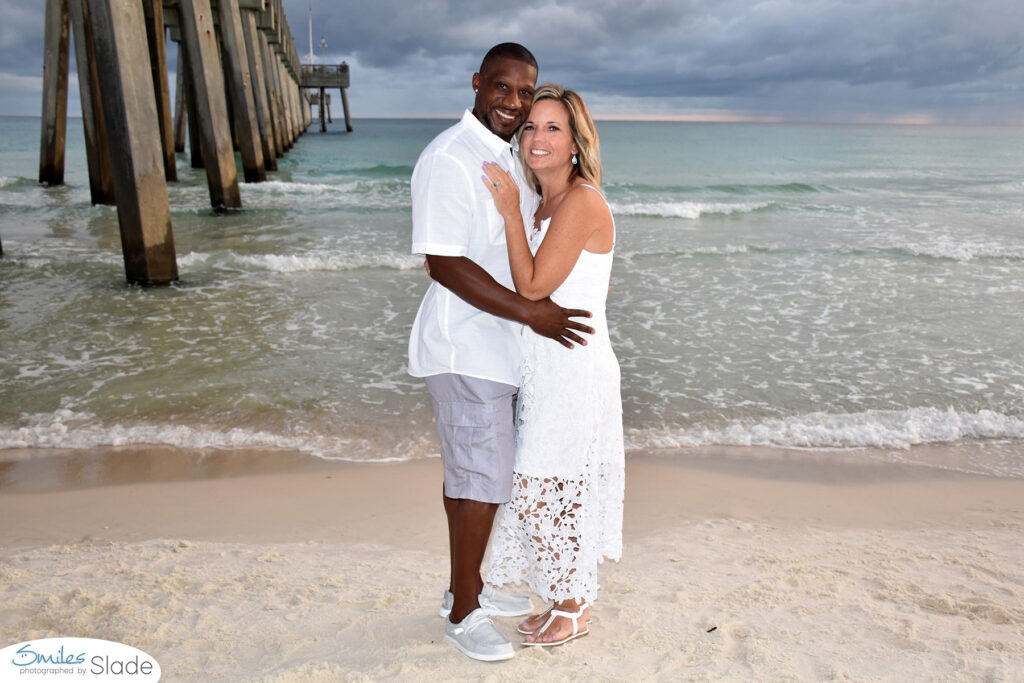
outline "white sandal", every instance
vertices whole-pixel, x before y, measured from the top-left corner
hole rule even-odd
[[[535,617],[531,616],[531,617],[516,625],[516,631],[523,635],[532,635],[536,631],[538,631],[542,629],[528,630],[524,630],[522,627],[525,622]],[[536,615],[538,619],[549,613],[553,609],[553,605],[546,609]]]
[[[579,607],[578,612],[569,612],[551,608],[550,615],[547,620],[541,628],[533,632],[535,638],[544,634],[544,633],[557,617],[562,617],[570,619],[573,625],[573,632],[569,636],[557,641],[551,641],[541,642],[536,640],[532,641],[523,641],[523,646],[529,646],[550,647],[559,646],[576,638],[584,636],[589,633],[589,624],[581,632],[578,622],[584,611],[589,606],[584,601]]]

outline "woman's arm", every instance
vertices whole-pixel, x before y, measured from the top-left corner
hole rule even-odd
[[[518,192],[510,176],[496,166],[488,166],[485,177],[499,211],[505,220],[506,240],[513,280],[519,294],[531,300],[538,300],[550,296],[568,276],[591,237],[598,231],[611,224],[607,208],[602,198],[595,192],[582,188],[572,188],[556,210],[544,240],[535,258],[530,251],[518,205]],[[500,182],[497,188],[492,184],[496,181]]]
[[[492,195],[496,207],[503,218],[511,273],[517,291],[521,296],[533,300],[545,298],[528,296],[524,291],[522,285],[528,285],[533,278],[534,260],[527,241],[525,229],[520,208],[518,187],[512,177],[498,165],[493,163],[485,163],[482,178]]]

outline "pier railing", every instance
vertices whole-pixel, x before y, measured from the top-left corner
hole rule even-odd
[[[329,88],[348,88],[350,84],[349,66],[345,63],[339,65],[301,64],[300,85],[309,88],[322,87]]]

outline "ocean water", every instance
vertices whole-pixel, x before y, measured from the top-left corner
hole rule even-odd
[[[600,122],[606,188],[619,228],[608,314],[622,373],[627,448],[691,448],[714,444],[779,446],[886,459],[1008,477],[1024,477],[1024,131],[1018,129]],[[420,259],[410,254],[409,178],[419,151],[449,121],[357,120],[355,132],[305,133],[266,183],[241,185],[244,210],[217,215],[210,211],[204,174],[178,155],[179,182],[168,187],[181,281],[171,287],[148,289],[125,285],[115,209],[90,205],[80,121],[69,121],[66,186],[37,186],[39,119],[0,119],[0,461],[94,446],[161,444],[195,448],[287,448],[317,457],[368,460],[423,458],[437,452],[428,397],[420,381],[405,374],[405,349],[413,317],[428,281]],[[912,445],[966,443],[970,455],[950,463],[931,462]]]

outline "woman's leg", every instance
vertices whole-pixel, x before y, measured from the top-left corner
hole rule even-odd
[[[557,477],[538,478],[532,477],[520,477],[517,482],[516,491],[525,494],[520,496],[519,520],[527,527],[531,555],[545,570],[546,577],[551,581],[548,596],[564,593],[564,588],[572,581],[577,570],[575,562],[580,549],[577,515],[581,505],[578,501],[578,482],[563,480]],[[568,599],[556,602],[549,608],[524,620],[518,627],[519,633],[532,634],[542,628],[548,620],[552,609],[574,613],[578,612],[583,600]],[[562,640],[551,635],[565,631],[565,636],[572,635],[572,620],[557,616],[539,640],[547,642]],[[579,622],[578,630],[585,630],[589,614],[588,610]],[[525,642],[533,642],[533,638],[528,635]]]

